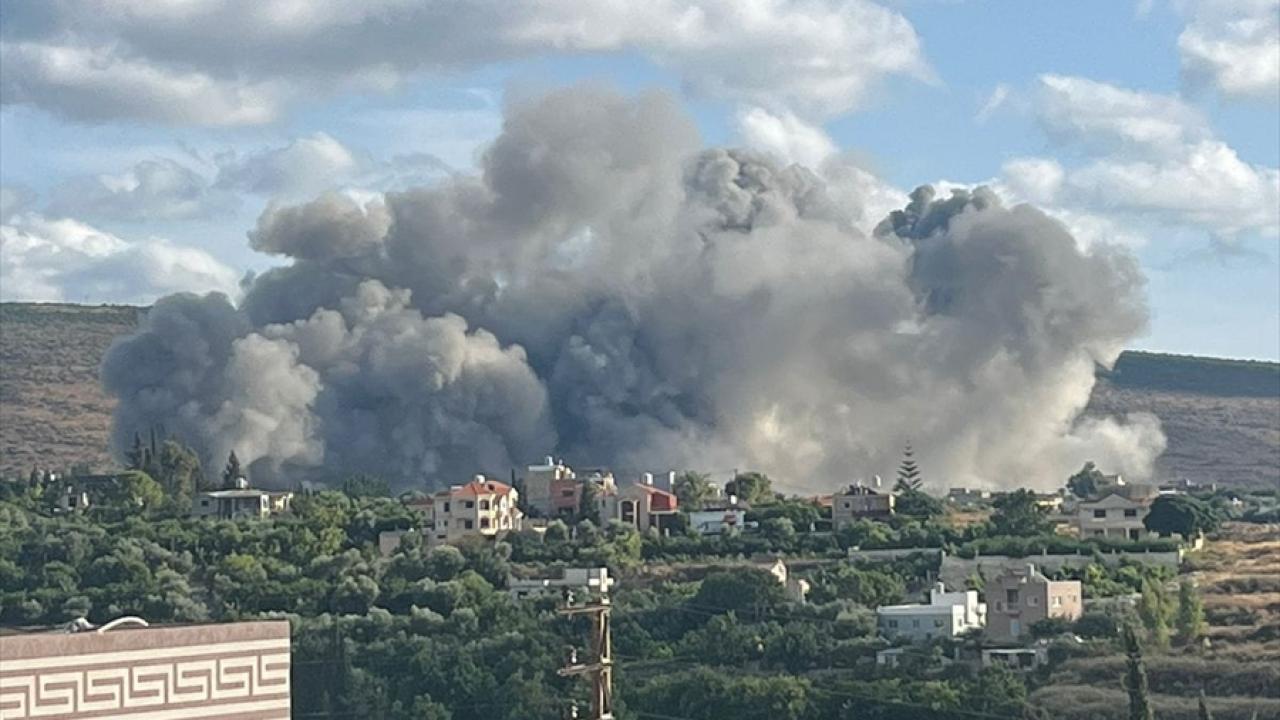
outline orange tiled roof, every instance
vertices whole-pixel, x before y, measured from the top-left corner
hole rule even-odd
[[[491,480],[487,480],[483,482],[477,481],[472,481],[459,487],[449,489],[449,495],[456,497],[475,497],[484,494],[507,495],[512,491],[512,487],[503,483]]]

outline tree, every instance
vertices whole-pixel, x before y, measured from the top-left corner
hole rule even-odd
[[[708,612],[724,612],[737,611],[740,617],[766,612],[785,602],[785,590],[775,577],[767,571],[755,568],[741,568],[712,572],[705,577],[692,601],[697,610]]]
[[[126,452],[127,468],[131,470],[143,470],[148,464],[148,455],[143,443],[140,433],[135,432],[133,443],[130,450]]]
[[[753,505],[768,503],[774,499],[771,482],[767,475],[757,472],[738,473],[725,487],[725,492]]]
[[[904,447],[903,458],[897,472],[897,481],[894,488],[895,494],[903,494],[909,491],[921,491],[923,484],[921,473],[915,460],[912,445],[908,442]]]
[[[110,503],[123,506],[141,508],[153,508],[159,505],[164,499],[164,492],[160,485],[148,475],[140,471],[130,470],[117,476],[113,488],[107,495],[107,499]]]
[[[1142,591],[1137,610],[1139,618],[1153,643],[1159,647],[1164,647],[1168,644],[1169,636],[1169,623],[1171,612],[1170,604],[1161,582],[1147,578],[1143,578]]]
[[[1154,715],[1149,696],[1148,682],[1140,644],[1136,631],[1131,625],[1124,628],[1123,641],[1127,658],[1127,667],[1124,684],[1129,700],[1128,720],[1154,720]]]
[[[713,495],[708,475],[692,471],[688,471],[679,475],[675,480],[673,486],[673,492],[677,497],[679,504],[691,509],[698,509]]]
[[[908,488],[897,495],[894,508],[897,514],[910,517],[927,518],[940,516],[946,511],[942,501],[921,490]]]
[[[244,477],[239,460],[234,450],[229,453],[227,463],[222,474],[222,489],[234,489],[238,479]]]
[[[390,489],[388,483],[378,476],[361,473],[357,473],[344,478],[342,485],[342,492],[351,498],[387,498],[390,494]]]
[[[1184,578],[1179,585],[1179,598],[1175,624],[1179,642],[1186,644],[1193,642],[1204,634],[1205,624],[1205,617],[1203,604],[1196,590],[1195,586],[1189,578]]]
[[[1198,699],[1198,720],[1213,720],[1213,716],[1207,705],[1207,699],[1204,690],[1201,688]]]
[[[153,476],[164,490],[170,500],[179,505],[189,504],[195,491],[202,483],[203,476],[199,459],[195,452],[177,441],[169,440],[163,443],[155,462],[150,464],[156,468]]]
[[[1051,532],[1053,526],[1047,519],[1047,510],[1040,506],[1035,493],[1025,488],[1001,496],[993,503],[995,510],[991,518],[993,534],[1026,537],[1031,537]]]
[[[1106,482],[1105,475],[1090,461],[1085,463],[1081,470],[1069,478],[1067,482],[1068,489],[1078,498],[1086,498],[1093,497]]]
[[[1161,495],[1152,503],[1150,511],[1144,519],[1144,525],[1149,531],[1163,535],[1178,534],[1185,538],[1216,529],[1221,522],[1212,507],[1197,499],[1186,495]]]
[[[582,483],[582,489],[579,501],[578,513],[578,519],[596,521],[599,517],[599,501],[600,489],[597,483],[588,479]]]

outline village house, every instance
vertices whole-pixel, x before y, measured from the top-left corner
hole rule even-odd
[[[598,499],[599,518],[603,526],[612,520],[617,520],[643,531],[652,528],[662,531],[672,526],[678,514],[678,502],[674,493],[659,489],[652,484],[652,475],[644,474],[639,482],[622,487],[602,491]]]
[[[519,600],[551,596],[559,597],[568,592],[583,595],[607,595],[615,582],[605,566],[596,568],[562,568],[558,574],[550,577],[526,578],[511,577],[508,581],[508,591],[512,598]]]
[[[531,513],[544,518],[569,518],[580,512],[585,484],[595,484],[597,495],[606,494],[617,488],[612,474],[608,469],[593,469],[577,473],[562,461],[547,455],[543,464],[527,466],[523,481],[523,499]]]
[[[922,642],[941,637],[954,637],[968,631],[984,627],[986,623],[987,608],[985,603],[980,602],[976,591],[961,591],[947,592],[942,584],[938,583],[930,592],[928,604],[910,604],[883,606],[876,608],[878,629],[884,637],[911,642]]]
[[[1076,506],[1076,528],[1081,538],[1099,537],[1136,540],[1151,536],[1145,526],[1144,521],[1158,492],[1154,486],[1141,484],[1124,484],[1107,485],[1096,498],[1078,502]]]
[[[986,584],[985,592],[989,611],[987,621],[987,637],[996,642],[1016,642],[1027,636],[1033,624],[1047,618],[1059,618],[1073,622],[1081,616],[1083,607],[1083,593],[1080,581],[1051,581],[1031,563],[1022,568],[1008,570]]]
[[[735,496],[730,496],[724,500],[719,500],[708,502],[700,509],[687,511],[690,527],[694,531],[703,535],[717,535],[736,530],[743,530],[746,526],[746,512],[749,508],[747,504],[738,500]]]
[[[860,519],[886,519],[894,513],[895,505],[895,495],[882,493],[856,482],[841,493],[835,494],[832,499],[832,517],[833,529],[838,531]]]
[[[440,491],[433,496],[431,529],[429,537],[431,544],[453,544],[468,538],[491,538],[510,532],[520,530],[523,515],[517,507],[518,492],[511,486],[477,475],[471,482]]]
[[[234,479],[232,488],[198,493],[193,500],[191,517],[214,517],[220,519],[265,518],[287,512],[290,508],[294,493],[285,491],[270,491],[250,487],[246,478],[240,477]]]

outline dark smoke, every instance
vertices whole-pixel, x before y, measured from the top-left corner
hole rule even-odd
[[[407,487],[445,483],[482,471],[498,475],[553,450],[572,460],[621,468],[759,468],[791,489],[831,489],[856,477],[890,472],[905,441],[911,440],[935,483],[1006,485],[1057,483],[1087,458],[1134,476],[1147,474],[1164,441],[1155,419],[1081,420],[1097,361],[1107,365],[1144,324],[1143,282],[1130,255],[1100,243],[1084,252],[1061,225],[1030,206],[1007,207],[983,188],[939,199],[925,186],[869,236],[853,226],[862,209],[836,204],[837,193],[816,173],[743,150],[701,150],[691,123],[662,95],[628,99],[600,89],[577,88],[510,109],[503,131],[483,156],[481,175],[405,192],[363,205],[344,195],[328,195],[297,207],[269,207],[250,236],[254,248],[291,257],[293,264],[258,276],[237,309],[224,296],[174,296],[159,302],[138,334],[114,345],[104,365],[104,381],[119,401],[114,440],[122,448],[138,428],[159,422],[215,458],[234,448],[260,477],[309,478],[375,471]]]

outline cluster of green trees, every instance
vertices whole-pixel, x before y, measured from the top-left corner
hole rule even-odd
[[[515,558],[538,554],[530,535],[514,535],[509,542],[428,549],[412,534],[387,558],[376,551],[378,531],[412,522],[401,502],[364,495],[360,481],[344,492],[305,493],[295,499],[294,513],[268,521],[193,519],[158,508],[151,513],[52,515],[27,488],[7,488],[0,502],[0,623],[13,626],[48,625],[83,617],[99,623],[129,613],[156,621],[216,621],[255,617],[286,617],[294,624],[294,708],[298,715],[381,718],[562,718],[567,699],[585,699],[583,686],[557,675],[565,646],[584,643],[583,622],[556,614],[557,599],[516,602],[503,590]],[[1020,712],[1027,692],[1021,680],[1000,671],[932,672],[913,676],[887,669],[867,671],[883,643],[876,635],[871,605],[901,598],[927,569],[909,564],[891,570],[838,566],[814,575],[816,603],[793,604],[773,575],[749,568],[726,568],[695,582],[666,582],[619,593],[614,605],[620,707],[706,719],[872,717],[903,719],[961,716],[976,703],[999,711]],[[642,558],[643,538],[634,529],[618,525],[593,530],[581,524],[540,544],[542,548],[574,547],[575,561],[624,565]],[[671,704],[697,695],[694,705]],[[861,667],[857,674],[833,671]]]

